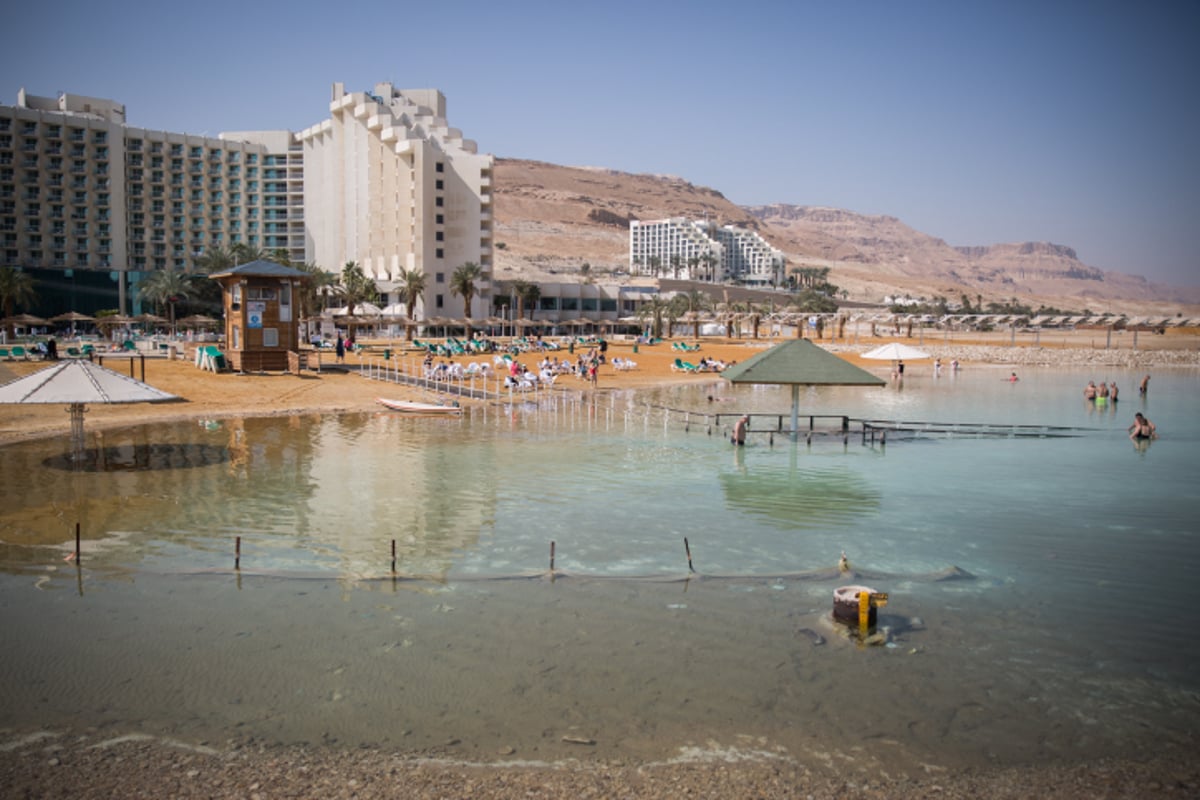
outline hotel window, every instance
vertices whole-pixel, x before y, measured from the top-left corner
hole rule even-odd
[[[435,275],[435,282],[440,284],[445,282],[445,276],[443,272],[437,272]]]
[[[435,220],[436,218],[436,224],[444,224],[444,215],[442,214],[437,214]]]
[[[440,309],[444,307],[444,298],[442,294],[437,294],[435,300],[435,307]]]
[[[444,250],[441,248],[437,248],[434,256],[438,259],[444,259]]]
[[[444,233],[441,231],[437,231],[435,234],[435,239],[440,242],[444,240]]]
[[[444,199],[440,196],[435,198],[435,206],[440,208],[444,206]]]
[[[440,173],[444,173],[444,162],[436,162],[436,172]]]
[[[444,189],[444,180],[438,179],[435,184],[435,189],[440,191]]]

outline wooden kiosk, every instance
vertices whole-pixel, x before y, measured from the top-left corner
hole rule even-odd
[[[296,355],[300,349],[298,289],[309,276],[303,271],[265,260],[256,260],[210,276],[222,285],[225,316],[225,356],[230,367],[237,371],[285,371],[289,369],[289,353]]]

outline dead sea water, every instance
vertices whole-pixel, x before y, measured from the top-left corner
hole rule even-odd
[[[94,726],[217,744],[227,739],[444,751],[462,759],[553,761],[577,756],[642,761],[695,757],[788,757],[817,768],[897,775],[968,766],[1029,764],[1188,749],[1197,733],[1197,520],[1198,375],[1193,371],[1156,372],[1147,399],[1136,395],[1137,375],[1025,369],[1013,385],[1006,370],[978,369],[934,379],[926,365],[910,365],[903,388],[803,390],[803,411],[892,420],[1062,426],[1072,435],[1060,438],[894,437],[884,446],[825,434],[797,445],[759,431],[738,451],[722,436],[736,412],[787,414],[787,390],[684,387],[606,396],[601,407],[488,408],[454,421],[390,415],[306,416],[136,428],[93,437],[84,470],[65,469],[62,441],[25,442],[4,448],[0,471],[0,604],[6,642],[0,662],[0,727]],[[888,645],[860,646],[828,621],[834,587],[863,582],[891,597],[879,615]],[[1116,408],[1085,403],[1082,386],[1103,377],[1124,387]],[[1123,432],[1139,409],[1158,425],[1162,438],[1138,450]],[[83,535],[83,568],[68,560],[77,520]],[[833,569],[844,550],[858,576],[838,577]],[[692,410],[687,428],[663,408]],[[559,576],[547,577],[552,540]],[[687,572],[686,536],[697,572]],[[232,570],[240,535],[241,571]]]

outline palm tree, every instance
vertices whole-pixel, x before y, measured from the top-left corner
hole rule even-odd
[[[678,254],[671,254],[670,260],[672,271],[672,279],[678,280],[679,273],[682,263],[682,257]]]
[[[37,299],[33,278],[29,274],[11,267],[0,268],[0,305],[6,318],[13,316],[14,307],[18,305],[30,305]],[[8,334],[10,338],[15,336],[14,326],[10,323],[8,327]]]
[[[717,261],[716,257],[710,252],[706,252],[700,259],[705,265],[706,282],[715,282],[715,265]]]
[[[337,285],[338,278],[335,274],[310,263],[291,266],[308,274],[309,279],[302,282],[298,295],[298,300],[300,304],[300,317],[315,316],[322,302],[321,298],[332,292]]]
[[[378,302],[378,291],[373,280],[367,277],[360,266],[353,260],[344,265],[341,277],[341,284],[343,288],[343,295],[347,305],[347,315],[353,317],[356,308],[359,304]]]
[[[656,278],[660,276],[661,263],[661,257],[657,256],[650,256],[648,260],[648,265],[652,276]]]
[[[712,298],[706,293],[695,289],[691,289],[685,293],[677,294],[674,299],[686,315],[690,317],[693,327],[693,338],[698,340],[700,336],[700,312],[712,310]]]
[[[141,284],[138,291],[139,297],[154,303],[157,308],[167,307],[169,321],[174,331],[176,302],[190,298],[195,292],[196,288],[192,275],[172,270],[155,270]]]
[[[471,303],[476,291],[476,285],[483,277],[483,270],[479,264],[472,262],[466,262],[454,270],[451,276],[450,285],[451,294],[463,296],[466,322],[466,338],[470,339],[472,335],[471,314]]]
[[[638,307],[636,315],[639,319],[651,319],[651,337],[656,339],[662,337],[663,325],[663,319],[669,308],[669,303],[656,293]]]
[[[402,271],[399,277],[399,287],[405,303],[407,316],[410,323],[415,322],[415,311],[417,303],[422,297],[427,285],[427,275],[423,270],[415,269]],[[406,328],[406,339],[411,342],[414,336],[415,324],[408,324]]]
[[[513,282],[509,284],[509,291],[517,300],[517,319],[524,319],[524,313],[527,307],[532,308],[536,306],[541,298],[541,288],[538,284],[518,278]]]
[[[195,267],[200,273],[209,274],[223,272],[243,262],[239,261],[238,255],[232,247],[228,248],[218,245],[213,245],[206,248],[203,254],[194,260]]]

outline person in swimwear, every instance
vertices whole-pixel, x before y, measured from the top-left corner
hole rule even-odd
[[[1094,382],[1090,380],[1084,390],[1084,396],[1086,400],[1095,400],[1097,394],[1097,390]]]
[[[747,430],[749,422],[749,415],[744,415],[739,419],[735,425],[731,441],[736,446],[743,446],[745,443]]]
[[[1135,421],[1129,428],[1130,439],[1134,441],[1145,440],[1156,438],[1156,428],[1154,424],[1145,417],[1140,411],[1135,414]]]

